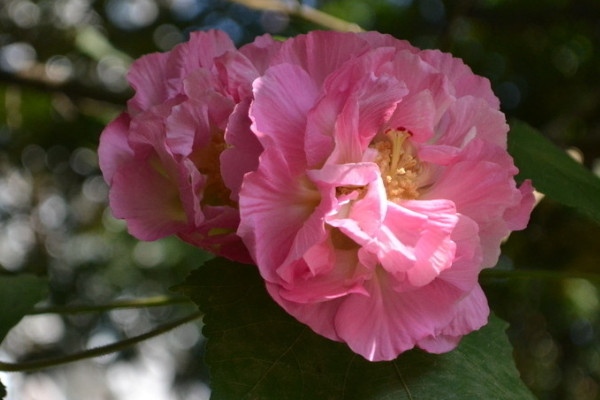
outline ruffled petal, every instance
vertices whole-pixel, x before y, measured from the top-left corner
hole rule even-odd
[[[133,151],[130,147],[127,138],[131,117],[126,113],[122,113],[104,129],[100,137],[98,152],[99,162],[100,167],[103,172],[104,179],[110,185],[114,174],[121,165],[133,157]]]
[[[424,286],[432,281],[443,271],[451,267],[455,255],[456,245],[451,238],[452,232],[458,220],[453,202],[446,200],[437,201],[406,201],[401,205],[389,204],[379,242],[378,257],[381,261],[383,267],[399,281],[395,288],[407,288]]]
[[[174,234],[181,230],[188,229],[188,217],[181,202],[179,189],[173,181],[154,167],[152,160],[145,160],[133,159],[124,165],[114,174],[109,195],[110,204],[115,217],[127,220],[129,233],[141,240],[154,240]]]
[[[524,180],[519,189],[521,196],[521,201],[516,206],[508,208],[505,212],[504,219],[507,223],[508,228],[511,230],[523,230],[527,225],[532,211],[535,204],[534,189],[530,180]]]
[[[270,68],[265,75],[254,82],[254,100],[250,109],[250,115],[252,122],[252,128],[263,146],[275,146],[288,155],[288,163],[298,167],[305,163],[304,140],[303,140],[306,123],[305,117],[307,112],[314,106],[318,91],[312,78],[303,70],[295,65],[287,64],[282,64]]]
[[[450,80],[455,90],[455,97],[472,96],[484,99],[493,109],[499,109],[500,102],[491,89],[491,85],[488,79],[474,74],[470,68],[461,60],[454,57],[450,54],[435,50],[426,50],[421,53],[421,57],[428,63],[433,66]]]
[[[353,351],[372,361],[393,360],[400,353],[414,347],[416,343],[450,323],[454,315],[452,310],[457,299],[461,296],[462,292],[451,286],[435,282],[418,290],[400,293],[394,290],[388,277],[380,270],[364,286],[370,295],[354,294],[347,295],[340,305],[335,318],[335,329],[340,338],[347,343]]]
[[[462,336],[479,329],[488,322],[489,313],[489,309],[485,295],[479,285],[476,285],[468,294],[455,305],[453,311],[455,315],[451,322],[437,332],[418,341],[418,346],[430,353],[443,353],[453,350],[458,344]]]
[[[250,60],[252,60],[254,67],[260,76],[272,65],[272,61],[275,56],[278,55],[283,42],[274,39],[268,34],[256,37],[254,41],[241,47],[238,51]]]
[[[307,35],[298,35],[293,40],[289,40],[284,42],[277,57],[274,58],[273,64],[284,63],[291,63],[299,66],[308,73],[318,87],[322,85],[329,74],[337,69],[350,59],[367,51],[370,47],[367,42],[357,35],[350,35],[338,32],[324,31],[314,31]]]
[[[128,109],[133,115],[146,110],[165,101],[169,96],[169,92],[166,82],[168,53],[154,53],[142,57],[135,61],[131,66],[127,76],[129,82],[136,92],[133,98],[128,101]]]
[[[224,138],[228,146],[220,155],[221,176],[225,185],[231,192],[231,200],[237,202],[239,198],[239,193],[245,174],[249,172],[254,171],[258,168],[258,159],[263,150],[262,146],[250,128],[251,122],[248,114],[251,100],[247,99],[236,105],[229,119],[225,133]]]
[[[260,166],[257,171],[247,174],[242,185],[239,200],[241,220],[238,232],[248,247],[264,278],[275,282],[278,278],[274,271],[286,260],[298,235],[298,231],[302,229],[321,202],[321,196],[318,190],[307,178],[296,175],[290,169],[287,158],[282,155],[278,148],[272,147],[264,151],[260,158]],[[312,246],[320,241],[313,238]]]
[[[509,129],[504,116],[501,112],[493,108],[484,100],[470,96],[466,96],[457,100],[444,116],[437,128],[436,144],[452,146],[460,148],[464,148],[472,139],[477,138],[488,142],[505,150],[507,145],[507,133]]]
[[[216,73],[216,69],[214,65],[214,59],[222,55],[228,51],[236,51],[235,46],[228,35],[225,32],[217,30],[211,30],[207,31],[196,31],[191,33],[188,41],[178,45],[169,52],[168,55],[165,78],[169,87],[170,93],[178,93],[181,89],[181,81],[194,71],[202,69]]]

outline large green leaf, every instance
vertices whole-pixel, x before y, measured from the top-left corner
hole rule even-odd
[[[269,297],[255,267],[237,264],[221,259],[216,259],[209,262],[193,273],[178,289],[188,295],[205,313],[203,333],[208,337],[207,361],[211,369],[212,400],[274,400],[317,399],[321,400],[454,399],[466,400],[471,399],[533,399],[531,394],[520,379],[512,358],[512,348],[504,333],[507,324],[493,316],[486,327],[464,338],[458,350],[442,355],[435,355],[416,350],[406,352],[393,362],[369,362],[349,350],[346,345],[330,341],[316,334],[284,312]]]
[[[33,309],[34,305],[44,298],[47,292],[47,283],[45,279],[36,277],[31,275],[18,275],[12,276],[0,275],[0,342],[2,342],[9,331],[14,326],[28,313]],[[0,400],[6,396],[6,390],[0,382]]]
[[[536,189],[556,201],[568,206],[574,207],[600,223],[600,179],[587,169],[575,161],[562,150],[553,144],[541,134],[529,125],[519,121],[512,121],[508,145],[509,152],[514,158],[516,164],[520,171],[518,179],[531,179]]]
[[[31,311],[36,303],[43,299],[47,293],[47,284],[46,279],[37,277],[32,275],[0,275],[0,342],[2,341],[11,328],[19,322],[21,318]]]

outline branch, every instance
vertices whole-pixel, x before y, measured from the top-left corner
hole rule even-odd
[[[14,85],[33,89],[38,91],[50,93],[61,93],[73,98],[84,98],[102,101],[118,105],[124,105],[130,96],[130,93],[116,93],[107,91],[92,87],[85,86],[74,81],[69,81],[62,83],[58,83],[48,80],[43,79],[32,74],[23,73],[15,74],[0,70],[0,82],[9,85]]]
[[[53,313],[60,314],[73,314],[110,311],[110,310],[124,308],[141,308],[166,306],[176,304],[190,303],[189,299],[184,297],[155,296],[144,298],[119,300],[111,303],[99,305],[78,305],[56,306],[43,306],[37,307],[30,313],[27,315],[33,315]]]
[[[487,281],[495,279],[530,279],[553,280],[578,279],[584,279],[596,284],[600,284],[600,274],[572,271],[560,271],[544,270],[522,269],[506,270],[494,269],[486,269],[481,272],[481,278]]]
[[[202,317],[204,315],[198,311],[181,319],[162,325],[152,331],[111,344],[83,351],[75,354],[53,358],[16,363],[12,363],[0,362],[0,371],[7,372],[21,372],[30,371],[47,368],[105,355],[123,350],[136,344],[143,341],[162,334],[187,323]]]
[[[346,21],[323,12],[304,4],[300,4],[297,0],[230,0],[254,9],[281,12],[290,15],[299,17],[326,28],[337,31],[346,32],[360,32],[364,31],[359,25]]]

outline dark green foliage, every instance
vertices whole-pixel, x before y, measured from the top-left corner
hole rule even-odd
[[[509,138],[509,151],[514,158],[520,172],[518,178],[523,179],[531,179],[536,189],[555,201],[576,208],[600,223],[600,180],[588,170],[569,156],[566,152],[557,147],[533,128],[521,121],[513,121],[512,128]]]
[[[40,278],[30,275],[6,276],[0,275],[0,343],[4,338],[9,330],[21,320],[21,318],[33,310],[34,305],[44,298],[47,293],[47,283],[45,279]]]
[[[337,400],[435,399],[532,399],[533,397],[520,379],[512,358],[512,349],[504,333],[508,324],[493,316],[486,327],[464,338],[457,350],[441,355],[428,354],[417,349],[404,353],[392,362],[370,362],[351,352],[345,344],[334,342],[319,336],[287,314],[271,300],[256,269],[252,266],[236,264],[222,259],[215,259],[194,272],[178,289],[186,294],[206,313],[203,333],[208,337],[207,358],[211,373],[212,400],[239,400],[243,399],[264,400],[326,399]]]
[[[4,276],[0,275],[0,342],[2,342],[12,327],[16,325],[26,314],[33,310],[34,305],[44,298],[47,293],[47,283],[45,279],[40,278],[30,275]],[[3,399],[6,394],[5,388],[0,381],[0,399]]]

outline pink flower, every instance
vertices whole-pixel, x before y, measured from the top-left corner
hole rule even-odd
[[[487,80],[474,74],[459,60],[438,51],[422,51],[386,35],[325,32],[314,32],[285,41],[263,75],[253,82],[254,99],[250,107],[251,127],[264,149],[256,171],[246,174],[239,196],[241,219],[239,231],[266,281],[269,293],[285,310],[323,336],[347,343],[352,350],[370,360],[389,360],[415,346],[436,353],[452,350],[464,335],[486,324],[489,310],[478,280],[480,269],[494,266],[498,258],[501,240],[513,230],[524,229],[533,205],[532,187],[527,181],[518,189],[513,176],[518,172],[506,150],[507,124]]]
[[[261,146],[250,133],[247,112],[252,81],[264,70],[264,63],[280,44],[267,37],[261,37],[238,51],[225,33],[217,31],[193,33],[189,42],[179,45],[169,52],[152,54],[140,58],[132,66],[127,78],[137,93],[128,103],[128,110],[107,126],[101,136],[99,150],[100,165],[110,189],[109,197],[112,210],[115,216],[126,220],[131,234],[142,240],[153,240],[174,234],[194,245],[238,261],[250,261],[246,248],[235,233],[239,223],[237,197],[243,174],[256,168]],[[244,144],[245,153],[240,157],[236,147]],[[222,163],[223,158],[236,158],[236,162]],[[234,127],[233,132],[227,134],[228,126]]]

